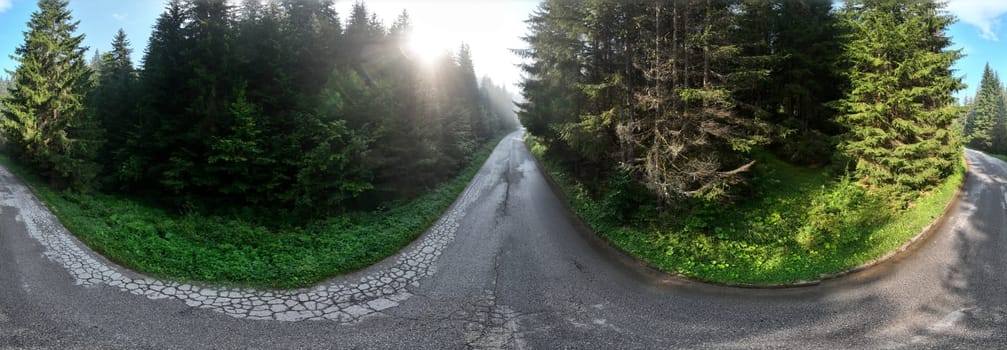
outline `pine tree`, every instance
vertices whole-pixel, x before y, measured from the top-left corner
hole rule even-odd
[[[291,57],[291,66],[285,67],[293,76],[293,81],[299,91],[303,91],[305,96],[316,96],[329,77],[337,62],[345,59],[344,56],[353,55],[358,51],[343,49],[343,30],[338,17],[332,6],[332,0],[283,0],[282,5],[286,13],[284,24],[283,22],[285,53]]]
[[[58,104],[61,125],[36,123],[29,117],[47,116],[24,105],[39,92],[16,88],[0,109],[14,108],[3,120],[8,144],[49,174],[86,176],[62,151],[76,157],[99,136],[108,139],[101,150],[106,189],[144,193],[188,209],[263,207],[294,216],[321,214],[373,207],[388,199],[410,199],[456,173],[473,152],[478,141],[489,138],[498,123],[479,90],[470,53],[464,45],[457,56],[445,56],[435,74],[423,68],[403,51],[411,24],[404,13],[389,30],[359,2],[354,8],[344,32],[331,0],[285,0],[277,1],[171,0],[155,24],[140,70],[131,66],[129,42],[120,30],[109,53],[96,52],[92,63],[95,74],[72,75],[70,103]],[[31,59],[49,58],[33,49],[23,49],[24,63],[15,80],[48,79]],[[52,60],[86,69],[81,50],[75,50],[72,58]],[[36,27],[59,21],[35,19]],[[53,137],[55,150],[41,148]],[[65,2],[47,1],[42,4],[65,7]],[[98,121],[109,133],[99,135]],[[83,89],[92,82],[96,89]],[[80,36],[70,46],[79,44]]]
[[[384,34],[380,25],[372,21],[371,15],[364,2],[355,2],[350,13],[344,35],[348,58],[348,63],[354,66],[359,65],[368,60],[375,58],[377,53],[379,52],[378,41]]]
[[[972,102],[967,117],[965,132],[967,142],[970,147],[980,150],[992,152],[1004,152],[1003,148],[1007,147],[1007,140],[1001,129],[1005,126],[1005,120],[1007,120],[1007,110],[1005,110],[1003,88],[999,78],[987,63],[975,98]]]
[[[929,0],[850,0],[843,7],[843,21],[849,31],[845,57],[852,88],[840,103],[842,114],[838,120],[849,130],[840,149],[852,162],[856,174],[864,184],[896,194],[905,194],[929,189],[950,174],[960,156],[960,146],[952,130],[952,124],[956,116],[952,92],[963,87],[961,79],[953,76],[951,67],[961,55],[959,51],[947,49],[952,44],[946,33],[954,18],[944,12],[939,3]]]
[[[741,16],[739,32],[743,54],[754,58],[758,67],[769,68],[768,76],[755,75],[747,81],[753,82],[736,97],[752,106],[753,115],[760,115],[786,130],[785,137],[777,137],[771,150],[783,158],[799,164],[819,165],[829,162],[834,151],[833,137],[844,132],[834,120],[836,112],[828,103],[840,99],[847,85],[839,72],[838,62],[842,49],[839,35],[842,29],[836,23],[836,17],[832,10],[832,0],[791,1],[787,0],[760,0],[756,1],[741,1],[744,11]]]
[[[476,142],[476,131],[473,122],[476,111],[472,110],[472,105],[467,103],[465,87],[467,86],[468,76],[455,57],[443,56],[435,63],[438,74],[437,81],[438,86],[435,97],[435,121],[440,129],[438,146],[444,157],[442,161],[443,166],[451,171],[457,170],[460,165],[467,160],[467,156]]]
[[[522,86],[526,100],[519,115],[523,124],[546,144],[551,156],[570,166],[576,175],[596,184],[613,173],[627,170],[641,183],[668,202],[675,202],[688,197],[724,198],[732,187],[743,180],[742,173],[752,165],[743,155],[756,145],[767,142],[756,104],[741,98],[749,91],[758,91],[753,82],[768,75],[764,57],[743,50],[745,38],[739,34],[739,18],[745,8],[739,0],[696,1],[641,3],[581,2],[547,1],[529,20],[531,32],[525,39],[532,48],[516,52],[531,62],[521,67],[528,76]]]
[[[101,72],[102,70],[103,56],[99,49],[95,49],[94,53],[91,59],[88,63],[88,67],[92,72],[91,76],[91,80],[92,84],[97,84],[100,78]]]
[[[640,104],[646,111],[627,137],[644,149],[632,168],[643,177],[645,185],[666,201],[673,202],[690,197],[719,200],[729,196],[731,188],[743,180],[742,174],[755,163],[743,157],[752,147],[766,141],[759,133],[760,126],[756,120],[739,114],[731,91],[738,91],[737,80],[729,78],[746,72],[750,68],[740,64],[739,48],[728,30],[736,25],[729,1],[690,1],[655,5],[647,16],[652,19],[644,36],[650,46],[649,54],[640,58],[639,66],[645,67],[646,87],[637,94]]]
[[[219,170],[208,164],[212,138],[227,129],[231,119],[228,107],[232,101],[231,94],[239,83],[232,79],[234,70],[230,15],[231,8],[225,0],[189,0],[186,16],[188,20],[182,29],[188,45],[182,56],[187,64],[184,101],[182,112],[171,117],[173,122],[163,133],[170,136],[168,163],[158,181],[172,192],[181,193],[191,186],[191,191],[213,193],[223,179],[214,174]]]
[[[517,118],[515,101],[516,97],[503,86],[499,86],[487,76],[484,76],[480,83],[480,91],[485,104],[490,109],[490,113],[494,115],[497,130],[506,131],[515,130],[519,128]]]
[[[578,122],[586,99],[582,90],[578,88],[583,82],[581,72],[586,69],[581,55],[585,49],[581,37],[586,32],[581,21],[585,16],[581,3],[565,1],[546,1],[536,10],[528,20],[529,34],[522,39],[528,44],[529,49],[515,50],[516,54],[527,60],[520,67],[526,77],[520,84],[526,100],[520,105],[519,118],[530,134],[537,136],[547,147],[552,156],[567,164],[578,164],[575,152],[569,152],[569,143],[563,140],[556,125]]]
[[[125,147],[128,134],[133,132],[136,124],[135,115],[135,97],[136,77],[130,56],[132,51],[124,31],[120,29],[117,33],[112,43],[112,51],[105,53],[102,58],[100,78],[90,103],[92,111],[104,130],[106,138],[103,149],[103,165],[113,174],[127,157]]]
[[[408,50],[409,38],[412,32],[412,24],[407,12],[403,11],[391,26],[382,56],[386,57],[386,66],[380,69],[385,77],[382,84],[390,90],[386,97],[391,99],[387,113],[383,113],[376,122],[380,124],[378,128],[382,131],[375,142],[375,147],[366,157],[369,169],[375,176],[374,182],[377,200],[401,198],[411,198],[424,189],[434,186],[439,180],[435,175],[440,172],[436,166],[438,159],[438,150],[435,138],[437,126],[427,122],[425,108],[430,103],[420,96],[422,80],[418,62]]]
[[[284,193],[282,199],[299,210],[324,213],[345,209],[350,201],[364,192],[372,189],[371,176],[362,159],[367,151],[373,147],[374,134],[369,130],[352,128],[349,121],[365,119],[385,112],[380,108],[388,105],[388,100],[382,97],[383,89],[371,89],[361,77],[353,71],[346,73],[335,70],[317,99],[318,103],[313,111],[305,111],[295,131],[302,153],[294,158],[296,173],[292,186]]]
[[[638,109],[634,99],[635,89],[642,79],[642,75],[634,66],[634,60],[640,56],[638,19],[643,13],[643,4],[602,1],[583,2],[582,9],[584,15],[583,26],[573,28],[584,31],[583,40],[584,49],[580,60],[588,70],[577,86],[584,99],[584,103],[576,121],[557,125],[561,137],[568,146],[578,154],[582,177],[598,180],[616,170],[618,165],[625,166],[629,164],[635,153],[634,145],[626,138],[620,139],[617,135],[632,128]]]
[[[478,84],[471,55],[471,50],[468,44],[462,43],[459,47],[456,57],[459,69],[459,92],[460,104],[464,105],[472,130],[474,141],[481,142],[489,137],[492,132],[485,117],[485,113],[480,109],[478,94]]]
[[[270,189],[263,184],[268,183],[270,167],[276,162],[265,153],[266,142],[264,138],[260,108],[247,99],[245,85],[239,85],[234,93],[235,97],[228,109],[229,117],[222,130],[210,138],[207,162],[209,175],[213,177],[218,184],[213,189],[223,196],[230,196],[238,201],[257,204],[269,199],[265,193]]]
[[[128,156],[115,175],[125,183],[148,189],[152,189],[158,186],[176,135],[173,131],[179,127],[176,117],[182,114],[187,104],[188,89],[186,85],[188,78],[189,65],[184,54],[188,46],[183,28],[186,21],[187,4],[179,0],[171,0],[164,11],[157,19],[143,57],[143,69],[140,73],[136,115],[136,127],[127,135],[126,146]]]
[[[66,1],[56,0],[42,0],[38,2],[39,10],[33,13],[24,36],[25,41],[15,52],[19,66],[14,73],[14,86],[10,96],[3,100],[4,107],[2,129],[9,147],[21,159],[36,167],[54,184],[80,188],[87,187],[96,175],[97,167],[94,161],[95,152],[100,143],[100,130],[84,111],[86,94],[90,86],[91,72],[84,58],[87,48],[81,46],[84,36],[75,34],[78,24],[72,17]]]

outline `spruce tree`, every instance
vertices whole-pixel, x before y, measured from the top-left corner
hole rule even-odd
[[[689,197],[720,200],[730,196],[732,188],[744,180],[743,174],[755,163],[744,156],[754,146],[766,141],[759,131],[762,127],[759,122],[738,112],[738,102],[731,93],[740,89],[738,77],[751,74],[754,67],[745,65],[746,58],[739,55],[739,44],[729,31],[737,20],[730,1],[688,1],[654,6],[647,17],[654,19],[645,26],[649,29],[645,35],[651,53],[640,58],[638,66],[645,67],[646,86],[636,96],[645,111],[637,127],[625,136],[643,148],[631,169],[642,176],[644,184],[665,201],[673,203]]]
[[[93,158],[99,142],[99,131],[96,124],[85,112],[85,98],[91,82],[91,72],[83,56],[88,48],[80,46],[85,36],[75,34],[79,22],[73,20],[66,1],[60,0],[42,0],[38,2],[39,10],[33,13],[24,36],[25,42],[15,50],[15,59],[20,64],[14,73],[14,84],[11,96],[4,99],[2,103],[4,107],[2,129],[9,147],[19,158],[38,168],[53,184],[80,188],[88,186],[98,170]]]
[[[238,206],[265,207],[284,214],[322,214],[373,207],[388,199],[409,199],[455,174],[473,152],[477,140],[488,139],[498,122],[480,93],[467,46],[456,56],[444,56],[437,73],[424,69],[403,51],[410,24],[405,14],[389,30],[359,2],[354,8],[344,32],[331,0],[229,1],[221,0],[171,0],[156,23],[144,55],[142,69],[133,69],[125,33],[117,33],[111,52],[97,52],[89,70],[79,45],[81,37],[62,38],[73,31],[67,12],[54,15],[52,8],[65,9],[65,1],[43,1],[44,13],[36,15],[22,57],[13,97],[4,99],[3,131],[10,147],[53,177],[88,175],[77,161],[101,136],[108,139],[101,151],[107,188],[143,193],[189,210],[217,208],[225,212]],[[41,94],[48,101],[42,106],[30,105]],[[71,52],[52,53],[41,49],[54,46]],[[50,93],[55,87],[68,87],[57,96]],[[100,136],[98,122],[109,131]]]
[[[457,62],[459,66],[460,92],[461,104],[464,104],[475,139],[478,143],[489,137],[491,132],[487,121],[483,118],[485,114],[480,110],[478,95],[478,84],[474,69],[474,64],[471,55],[471,51],[468,44],[462,43],[459,48],[456,57]]]
[[[285,68],[293,77],[298,90],[303,91],[305,96],[316,96],[334,69],[336,63],[346,56],[359,53],[356,48],[348,49],[344,46],[343,31],[340,21],[332,5],[332,0],[282,0],[282,6],[286,13],[283,25],[286,55],[290,56],[292,65]]]
[[[433,186],[437,183],[438,146],[434,137],[439,129],[432,123],[426,122],[424,109],[430,103],[421,97],[421,86],[420,63],[408,49],[408,41],[412,31],[412,24],[408,14],[404,10],[394,22],[390,29],[383,56],[387,57],[387,66],[381,70],[391,78],[386,82],[394,102],[389,107],[389,112],[380,116],[379,127],[382,131],[374,145],[381,145],[372,150],[366,158],[368,166],[375,175],[374,183],[378,198],[382,199],[395,198],[409,198],[426,188]]]
[[[143,70],[140,72],[136,116],[136,128],[127,135],[126,146],[128,155],[116,174],[124,182],[144,188],[152,189],[158,186],[158,181],[166,166],[166,160],[176,135],[173,131],[177,128],[177,116],[183,113],[186,106],[188,89],[186,85],[189,64],[184,54],[188,46],[182,25],[187,21],[187,5],[180,0],[171,0],[156,21],[143,57]]]
[[[582,177],[596,181],[617,170],[619,166],[629,164],[635,153],[634,145],[624,138],[619,140],[617,129],[630,130],[638,110],[634,95],[642,76],[634,67],[634,60],[641,56],[640,33],[637,16],[642,16],[645,5],[641,4],[604,1],[590,1],[583,4],[583,26],[572,27],[576,30],[583,30],[584,48],[581,61],[588,70],[578,87],[585,101],[576,121],[557,125],[562,139],[578,155]]]
[[[760,79],[739,98],[753,105],[770,121],[786,129],[789,135],[775,139],[771,150],[785,159],[800,164],[824,164],[829,162],[834,151],[833,137],[844,132],[833,120],[837,112],[827,103],[841,98],[846,86],[837,66],[842,50],[839,34],[842,29],[836,25],[836,17],[832,10],[832,0],[791,1],[787,0],[742,1],[747,10],[742,16],[740,33],[754,39],[744,39],[742,46],[750,56],[761,57],[771,69],[767,78]]]
[[[584,44],[580,39],[585,32],[581,21],[585,16],[581,3],[575,2],[554,0],[544,2],[528,20],[529,34],[523,38],[530,48],[514,51],[528,62],[520,66],[526,77],[521,83],[525,100],[520,106],[519,118],[530,134],[539,137],[549,150],[550,155],[564,163],[577,164],[576,155],[569,151],[568,143],[562,138],[556,125],[578,122],[586,98],[579,86],[583,84],[581,71],[585,69],[581,55],[585,51]]]
[[[120,29],[117,33],[112,43],[112,50],[104,54],[101,61],[101,72],[98,85],[91,99],[92,111],[104,130],[106,138],[102,153],[102,163],[110,173],[114,173],[126,158],[125,146],[128,134],[133,132],[136,124],[135,117],[135,97],[136,77],[131,59],[132,50],[129,46],[129,42],[124,31]]]
[[[1007,140],[1001,128],[1005,127],[1005,119],[1007,119],[1007,110],[1005,110],[1003,88],[998,76],[987,63],[975,97],[968,112],[965,130],[968,146],[979,150],[993,152],[1004,152],[1003,148],[1007,147]]]
[[[841,146],[842,153],[849,158],[857,176],[869,187],[884,189],[893,194],[904,194],[928,189],[939,183],[952,172],[960,156],[960,146],[952,130],[956,112],[952,92],[963,87],[961,79],[952,75],[952,66],[962,53],[948,49],[952,42],[945,32],[954,19],[943,11],[940,3],[930,0],[850,0],[843,7],[843,20],[849,31],[845,57],[852,88],[840,102],[842,114],[838,120],[849,130]]]
[[[221,185],[222,179],[214,174],[220,170],[208,163],[212,139],[226,131],[232,118],[228,108],[232,100],[231,95],[240,84],[233,79],[234,65],[230,20],[229,16],[231,8],[225,0],[189,0],[186,22],[183,29],[187,45],[182,57],[187,64],[184,101],[182,112],[171,117],[174,123],[164,133],[170,136],[168,163],[159,181],[171,191],[180,193],[188,187],[194,192],[214,193]]]
[[[528,131],[542,140],[552,157],[569,166],[577,176],[592,183],[604,181],[608,175],[628,170],[635,179],[667,202],[676,202],[689,197],[725,199],[731,188],[744,180],[743,172],[753,164],[743,155],[756,145],[765,143],[764,126],[752,93],[761,91],[756,82],[769,74],[765,52],[745,51],[747,37],[739,35],[740,17],[747,9],[740,0],[695,0],[641,4],[598,1],[578,2],[546,1],[529,20],[530,34],[524,38],[531,48],[516,51],[530,62],[521,66],[528,77],[522,85],[526,99],[519,114]]]
[[[475,129],[473,123],[473,116],[475,112],[463,97],[466,92],[463,87],[467,82],[467,75],[455,58],[448,56],[443,56],[436,63],[438,74],[438,88],[435,97],[438,102],[435,107],[436,122],[440,128],[440,137],[438,145],[445,158],[441,161],[447,169],[454,170],[466,160],[466,156],[475,144]]]

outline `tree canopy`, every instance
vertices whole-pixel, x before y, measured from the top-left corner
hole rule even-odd
[[[475,147],[516,126],[500,108],[502,98],[491,82],[478,83],[468,46],[463,43],[454,55],[445,55],[432,68],[410,58],[404,43],[412,24],[405,12],[387,29],[363,3],[355,3],[344,28],[331,0],[245,1],[236,4],[222,0],[171,0],[157,20],[139,68],[132,66],[130,42],[121,30],[112,40],[112,51],[100,53],[89,67],[83,58],[85,51],[65,1],[43,0],[29,25],[24,44],[17,52],[21,65],[15,73],[12,96],[4,99],[3,133],[20,158],[73,187],[98,177],[97,188],[147,196],[177,208],[267,208],[290,214],[310,216],[379,206],[386,201],[411,198],[459,172]]]
[[[39,10],[33,13],[24,36],[25,42],[15,50],[14,59],[20,64],[13,74],[13,84],[8,96],[1,101],[4,107],[1,127],[10,151],[37,167],[50,182],[62,186],[88,187],[96,174],[95,153],[100,142],[96,124],[85,111],[85,97],[91,87],[91,71],[86,65],[84,54],[87,48],[80,45],[85,36],[74,33],[79,23],[73,20],[66,1],[58,0],[40,0]]]
[[[950,49],[950,41],[945,32],[953,20],[937,1],[851,0],[836,8],[827,0],[787,1],[765,0],[698,0],[633,3],[545,1],[527,22],[531,31],[524,39],[531,48],[516,52],[526,59],[520,120],[547,148],[548,153],[601,193],[611,190],[612,179],[628,178],[666,205],[678,205],[694,199],[724,201],[754,195],[746,189],[756,152],[771,152],[791,162],[816,167],[830,164],[839,175],[848,172],[866,187],[912,196],[941,182],[959,160],[960,139],[951,127],[957,115],[951,93],[964,87],[950,68],[962,53]]]
[[[1007,101],[1007,96],[1004,91],[1004,87],[998,76],[987,63],[978,89],[975,98],[966,102],[969,107],[964,128],[965,137],[968,146],[977,149],[1002,154],[1007,153]]]

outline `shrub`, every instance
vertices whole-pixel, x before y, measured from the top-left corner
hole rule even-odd
[[[855,242],[862,241],[866,236],[875,231],[893,215],[893,209],[878,195],[870,192],[847,177],[843,177],[840,181],[827,190],[823,189],[820,195],[815,197],[808,212],[808,222],[798,232],[796,240],[804,249],[813,250],[817,248],[823,248],[831,252]]]

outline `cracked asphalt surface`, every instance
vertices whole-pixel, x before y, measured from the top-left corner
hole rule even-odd
[[[872,269],[810,287],[778,290],[752,290],[693,283],[655,273],[610,248],[581,226],[550,188],[515,131],[501,142],[460,200],[434,228],[401,253],[367,269],[328,281],[315,288],[293,291],[235,290],[211,286],[190,286],[189,293],[151,293],[152,287],[172,285],[122,269],[90,251],[73,238],[63,237],[47,212],[33,209],[38,203],[10,173],[0,172],[0,348],[125,349],[366,348],[428,349],[681,348],[1007,348],[1007,189],[1007,164],[981,153],[966,150],[971,167],[960,199],[930,237],[909,253]],[[257,298],[299,300],[285,308],[251,315]],[[402,281],[393,271],[412,260],[418,266],[416,276]],[[327,312],[304,306],[307,301],[323,303],[350,317],[326,317]],[[327,292],[351,287],[357,288],[346,297]],[[389,281],[376,290],[370,284],[387,276]],[[218,298],[199,300],[195,289]]]

